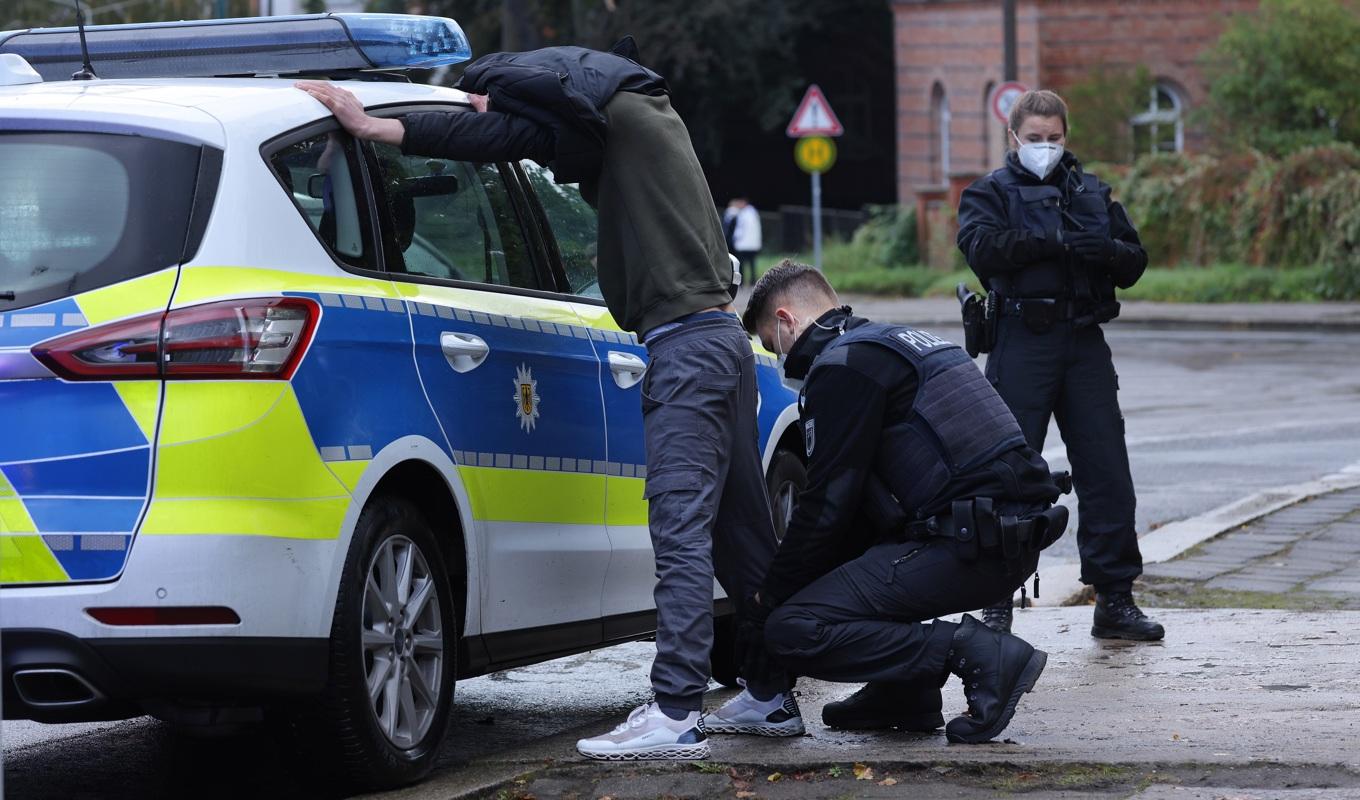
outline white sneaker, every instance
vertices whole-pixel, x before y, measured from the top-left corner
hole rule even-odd
[[[624,722],[614,728],[609,734],[577,741],[578,752],[587,758],[614,761],[707,759],[710,751],[700,712],[691,712],[684,720],[673,720],[660,710],[654,702],[635,708]]]
[[[795,696],[792,692],[782,693],[767,701],[756,700],[745,687],[741,692],[715,711],[708,713],[702,720],[703,727],[712,733],[749,734],[772,737],[798,736],[805,734],[805,728]]]

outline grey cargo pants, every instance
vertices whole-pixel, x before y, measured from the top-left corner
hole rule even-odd
[[[656,562],[657,654],[650,676],[659,706],[679,711],[700,710],[710,675],[710,655],[713,639],[713,585],[715,574],[741,618],[747,599],[758,590],[777,548],[758,442],[755,360],[748,338],[735,317],[691,322],[648,342],[650,364],[641,389],[647,462],[646,496],[649,501],[649,526]],[[788,689],[787,677],[780,675],[742,674],[750,686],[762,694]]]

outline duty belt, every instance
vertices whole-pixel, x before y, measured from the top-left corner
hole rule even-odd
[[[997,513],[990,497],[954,501],[949,511],[924,520],[909,523],[904,532],[908,539],[923,540],[942,538],[953,541],[959,558],[973,561],[981,554],[999,556],[1008,561],[1013,561],[1028,553],[1037,553],[1059,539],[1067,527],[1068,510],[1060,505],[1022,516]]]
[[[1081,315],[1075,302],[1067,298],[1005,298],[1002,303],[1002,312],[1003,316],[1020,317],[1026,316],[1026,306],[1043,306],[1047,310],[1051,311],[1052,317],[1055,321],[1069,321]]]

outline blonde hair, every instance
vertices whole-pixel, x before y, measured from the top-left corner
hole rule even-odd
[[[1009,114],[1008,125],[1011,131],[1017,132],[1025,120],[1031,116],[1058,117],[1062,120],[1064,135],[1068,128],[1068,109],[1064,100],[1055,92],[1048,90],[1032,90],[1024,93],[1014,104]]]

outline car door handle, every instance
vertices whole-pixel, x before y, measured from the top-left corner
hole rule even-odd
[[[447,331],[441,333],[440,344],[447,361],[454,370],[461,373],[469,372],[485,361],[491,350],[484,340],[474,335]]]
[[[647,369],[647,363],[637,356],[629,353],[610,351],[608,355],[608,362],[615,381],[620,388],[629,389],[641,381]]]

